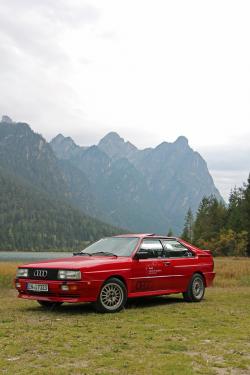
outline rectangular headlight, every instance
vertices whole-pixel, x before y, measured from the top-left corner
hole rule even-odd
[[[23,278],[27,278],[28,276],[28,269],[24,268],[19,268],[18,270],[17,268],[16,277],[16,278],[23,277]]]
[[[81,273],[80,271],[70,270],[58,270],[58,279],[65,280],[80,280],[81,278]]]

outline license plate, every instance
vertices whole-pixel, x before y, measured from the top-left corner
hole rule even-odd
[[[40,292],[47,292],[48,290],[48,284],[40,284],[28,283],[27,286],[27,290],[31,291]]]

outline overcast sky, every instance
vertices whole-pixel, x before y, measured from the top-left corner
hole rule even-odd
[[[163,141],[173,142],[179,135],[185,135],[189,140],[189,144],[205,158],[217,186],[225,198],[235,185],[240,186],[247,178],[250,168],[250,1],[212,0],[208,1],[126,0],[92,0],[88,2],[81,0],[0,0],[0,114],[7,114],[16,121],[28,122],[34,130],[44,135],[48,140],[59,133],[72,137],[77,144],[86,145],[95,143],[109,131],[115,131],[140,148],[157,145]]]

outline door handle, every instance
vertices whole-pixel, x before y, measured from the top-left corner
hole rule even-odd
[[[171,262],[167,261],[165,262],[164,263],[165,266],[170,266],[171,264]]]

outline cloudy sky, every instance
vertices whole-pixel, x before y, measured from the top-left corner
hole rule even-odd
[[[0,84],[1,89],[0,114],[7,114],[15,120],[28,122],[34,130],[44,135],[49,140],[58,133],[71,136],[78,144],[85,145],[97,143],[100,138],[112,129],[141,148],[157,145],[163,141],[173,142],[180,134],[187,137],[192,148],[200,152],[207,162],[216,184],[225,198],[235,185],[239,186],[246,180],[250,167],[250,2],[241,0],[179,1],[155,0],[90,0],[0,0]]]

